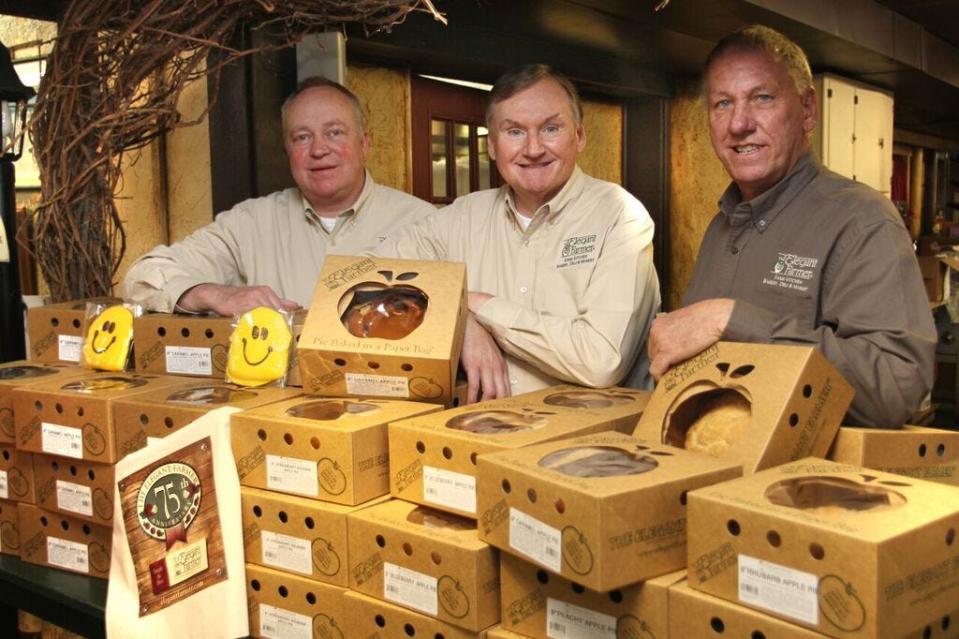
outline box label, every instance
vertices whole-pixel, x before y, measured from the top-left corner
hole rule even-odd
[[[525,556],[557,573],[561,572],[561,535],[560,531],[516,509],[511,507],[510,512],[509,543],[510,547]]]
[[[41,447],[43,452],[80,459],[83,458],[82,429],[63,426],[42,421],[42,438]]]
[[[58,335],[58,357],[60,361],[79,362],[80,358],[83,340],[83,336],[63,335]]]
[[[7,470],[0,470],[0,499],[8,499],[8,485]]]
[[[423,498],[425,502],[439,505],[474,514],[476,513],[476,482],[475,477],[465,474],[428,466],[423,466]]]
[[[213,375],[211,349],[204,347],[170,346],[165,346],[166,372],[172,374]]]
[[[740,554],[738,558],[738,595],[740,601],[811,625],[818,625],[818,579],[815,575],[770,562]]]
[[[203,538],[193,543],[175,547],[165,558],[168,581],[170,587],[177,585],[196,575],[208,569],[207,539]]]
[[[389,601],[394,602],[433,616],[437,615],[438,609],[437,586],[437,579],[429,575],[404,568],[388,562],[383,562],[384,584],[384,598]]]
[[[261,531],[262,561],[266,565],[296,572],[307,575],[312,575],[311,550],[311,541],[304,539],[268,531]]]
[[[57,502],[57,506],[59,510],[77,513],[87,516],[93,516],[92,502],[92,492],[90,487],[66,481],[56,480]]]
[[[552,598],[547,598],[547,620],[546,635],[551,639],[617,639],[617,618]]]
[[[267,487],[272,490],[276,490],[315,497],[319,494],[317,463],[313,461],[274,455],[266,455],[267,465]]]
[[[83,544],[53,537],[47,537],[47,560],[48,564],[68,569],[88,573],[89,569],[88,547]]]
[[[272,639],[312,639],[312,621],[311,617],[261,603],[259,607],[259,636]]]
[[[371,375],[367,374],[345,373],[347,393],[351,395],[378,396],[405,398],[410,398],[408,378],[399,376]]]

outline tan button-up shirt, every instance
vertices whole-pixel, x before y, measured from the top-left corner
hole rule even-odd
[[[537,211],[525,233],[518,223],[508,186],[459,197],[454,203],[408,228],[375,251],[379,254],[407,258],[466,262],[469,291],[494,294],[475,317],[491,332],[506,355],[514,395],[567,381],[598,388],[620,383],[642,354],[641,373],[630,378],[645,377],[646,339],[650,322],[660,304],[659,286],[652,260],[653,223],[642,204],[618,185],[588,177],[577,167],[564,188]]]
[[[124,297],[155,311],[172,312],[181,295],[190,288],[204,282],[235,286],[269,285],[280,296],[308,308],[318,275],[327,254],[354,255],[370,251],[401,227],[437,210],[432,205],[403,192],[376,184],[368,172],[363,190],[353,207],[339,215],[333,231],[327,232],[298,189],[292,188],[242,202],[216,217],[215,221],[172,246],[157,246],[132,265],[124,279]]]

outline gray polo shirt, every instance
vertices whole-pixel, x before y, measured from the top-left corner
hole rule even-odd
[[[810,152],[798,161],[788,176],[762,195],[741,203],[739,189],[732,183],[720,200],[720,210],[706,231],[684,305],[710,298],[731,298],[737,300],[723,339],[732,341],[816,345],[857,391],[846,420],[850,425],[896,427],[905,423],[932,387],[936,333],[912,244],[896,209],[886,197],[871,188],[826,170]]]

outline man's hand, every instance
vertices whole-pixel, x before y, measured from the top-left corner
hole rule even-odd
[[[468,386],[467,403],[475,403],[481,398],[485,400],[511,396],[511,390],[507,365],[500,349],[491,335],[481,326],[470,311],[467,317],[461,360],[467,376]]]
[[[705,300],[670,313],[661,315],[654,320],[651,326],[648,343],[648,348],[650,363],[650,372],[657,381],[667,371],[669,367],[701,352],[719,340],[724,332],[736,302],[732,299],[718,298]]]
[[[301,308],[296,302],[281,298],[268,286],[237,287],[206,283],[189,288],[177,301],[177,308],[192,312],[213,312],[222,316],[231,316],[261,306],[290,311]]]

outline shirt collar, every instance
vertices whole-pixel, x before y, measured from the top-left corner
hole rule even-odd
[[[795,164],[787,175],[772,187],[763,193],[749,201],[742,201],[740,190],[734,182],[729,185],[719,200],[719,207],[731,226],[736,227],[751,221],[759,232],[764,232],[778,215],[806,186],[821,171],[821,164],[818,159],[811,151],[807,151]]]
[[[533,214],[533,220],[526,232],[527,236],[545,220],[553,221],[565,208],[570,202],[578,198],[584,187],[585,183],[584,173],[577,164],[570,177],[558,193],[551,199],[539,207]],[[516,221],[515,217],[517,209],[515,205],[512,190],[508,185],[503,185],[508,214]]]
[[[369,171],[365,169],[364,184],[363,189],[354,203],[348,208],[337,214],[337,228],[341,225],[344,220],[354,217],[358,214],[363,207],[365,203],[371,196],[375,183]],[[319,223],[318,216],[300,190],[296,188],[296,193],[298,197],[298,206],[303,212],[307,219]]]

